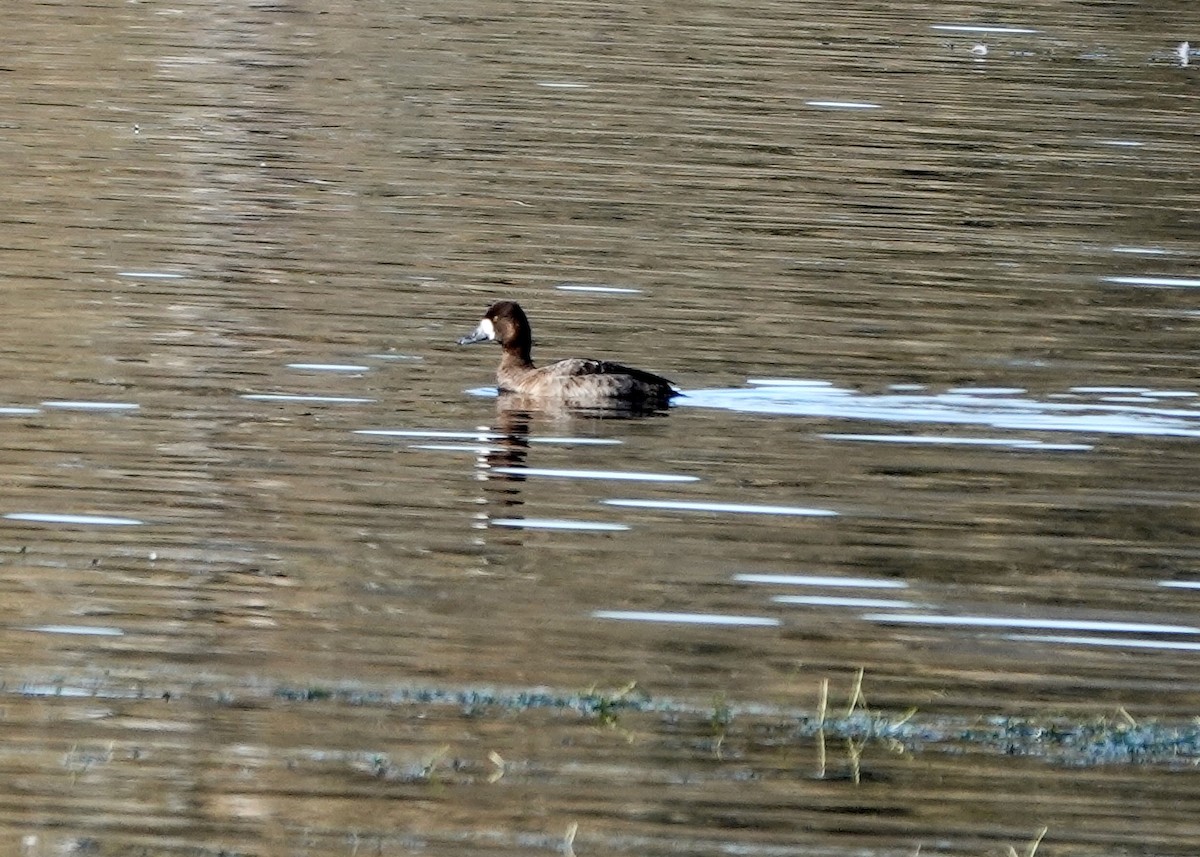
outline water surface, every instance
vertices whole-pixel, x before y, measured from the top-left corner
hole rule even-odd
[[[1036,853],[1193,855],[1197,838],[1197,432],[1196,58],[1178,46],[1199,31],[1193,7],[1036,3],[984,15],[975,5],[855,4],[820,11],[777,2],[656,6],[382,3],[231,6],[149,3],[30,7],[8,22],[9,54],[0,77],[8,192],[0,257],[9,333],[0,352],[0,570],[7,611],[0,633],[6,736],[0,826],[23,853],[528,854],[978,855]],[[498,298],[521,300],[535,322],[537,357],[613,357],[671,377],[689,394],[665,415],[606,420],[493,395],[494,351],[453,345]]]

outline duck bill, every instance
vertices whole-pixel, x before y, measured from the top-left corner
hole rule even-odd
[[[477,330],[469,335],[461,338],[456,342],[460,345],[468,345],[488,340],[489,338],[486,334]]]
[[[489,320],[484,319],[472,333],[458,340],[458,345],[468,345],[483,341],[494,339],[494,328]]]

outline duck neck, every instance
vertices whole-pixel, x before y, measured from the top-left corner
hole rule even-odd
[[[512,345],[504,349],[500,367],[501,371],[528,370],[535,368],[531,358],[529,346]]]

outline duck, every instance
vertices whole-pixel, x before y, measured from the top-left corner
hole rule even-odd
[[[531,360],[532,332],[527,315],[516,301],[502,300],[489,306],[473,333],[458,340],[459,346],[495,340],[504,351],[495,377],[500,393],[514,393],[536,401],[581,408],[666,408],[671,399],[683,394],[670,380],[649,372],[609,361],[575,357],[565,359],[537,368]]]

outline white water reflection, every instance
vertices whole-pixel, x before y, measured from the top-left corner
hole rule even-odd
[[[124,636],[124,631],[118,628],[95,626],[48,625],[24,627],[22,630],[33,632],[80,636]]]
[[[413,450],[448,452],[467,452],[479,455],[486,455],[504,451],[503,447],[478,444],[459,444],[447,443],[443,444],[432,443],[428,444],[409,444],[407,448]]]
[[[779,595],[771,598],[774,603],[813,606],[823,606],[874,609],[905,609],[919,606],[916,602],[888,599],[880,599],[828,596]]]
[[[1109,276],[1101,278],[1106,282],[1118,284],[1163,288],[1193,288],[1200,287],[1200,279],[1156,276]]]
[[[1150,639],[1099,637],[1084,637],[1060,635],[1006,635],[1004,639],[1043,643],[1118,648],[1141,649],[1173,651],[1200,651],[1200,642],[1167,641]]]
[[[1014,395],[1018,395],[1028,392],[1024,388],[1016,387],[958,387],[948,389],[946,392],[950,394],[960,394],[997,396]]]
[[[765,387],[778,386],[792,388],[810,388],[824,390],[832,393],[839,392],[848,394],[854,392],[849,390],[841,390],[835,387],[832,382],[810,379],[770,378],[751,378],[746,382],[752,385]],[[896,388],[917,389],[924,389],[919,385],[896,385]]]
[[[514,528],[545,530],[613,532],[627,531],[631,528],[627,525],[617,523],[537,518],[497,518],[486,521],[489,525]]]
[[[97,692],[94,688],[74,686],[62,684],[35,684],[31,683],[19,685],[19,693],[26,696],[41,697],[86,698],[92,698],[97,696]],[[128,694],[129,698],[136,698],[136,690]]]
[[[671,483],[685,483],[698,481],[698,477],[685,475],[594,470],[579,470],[501,466],[490,468],[495,473],[524,476],[535,476],[556,478],[654,482]]]
[[[75,525],[116,526],[132,526],[145,524],[141,520],[121,517],[54,513],[22,512],[4,514],[4,518],[9,520],[42,523],[53,523]]]
[[[371,367],[365,365],[347,364],[298,363],[289,363],[286,367],[291,369],[308,371],[353,373],[369,371]]]
[[[828,576],[820,575],[770,574],[760,573],[741,573],[734,576],[734,581],[765,584],[782,585],[836,587],[898,589],[908,588],[908,584],[902,581]]]
[[[555,286],[555,289],[561,291],[587,293],[614,294],[642,294],[642,290],[633,288],[571,283],[564,283]]]
[[[141,407],[135,403],[105,402],[77,400],[52,400],[40,402],[43,408],[102,411],[125,411],[136,410]]]
[[[596,618],[630,621],[709,625],[774,627],[782,624],[780,620],[768,617],[691,613],[643,611],[596,610],[591,615]]]
[[[1033,398],[946,392],[928,395],[870,394],[801,380],[792,384],[779,380],[750,382],[756,385],[746,388],[690,390],[677,406],[718,408],[742,412],[894,422],[976,425],[1024,431],[1067,431],[1083,433],[1191,437],[1200,437],[1200,410],[1156,408],[1137,404],[1119,404],[1097,400],[1089,402],[1037,400]],[[1152,392],[1147,389],[1122,388],[1121,392]],[[1090,388],[1092,392],[1103,389],[1111,393],[1114,388]],[[1074,388],[1075,393],[1089,388]]]
[[[935,615],[885,614],[866,614],[862,618],[867,621],[889,624],[897,623],[937,626],[999,628],[1053,629],[1086,631],[1102,631],[1151,634],[1200,634],[1200,627],[1176,625],[1111,621],[1038,619],[1015,617],[998,617],[963,615]]]
[[[831,510],[816,508],[713,502],[634,499],[610,499],[602,501],[607,505],[636,508],[686,511],[793,516],[838,516],[837,512]]]
[[[355,434],[370,436],[459,440],[472,440],[485,441],[502,439],[505,435],[488,431],[452,431],[430,430],[388,429],[362,429],[354,430]]]
[[[813,107],[833,109],[863,110],[878,109],[881,105],[875,103],[865,102],[843,101],[806,101],[806,105]]]
[[[1035,29],[998,25],[947,24],[930,25],[932,30],[971,33],[1006,34],[1035,34],[1039,32]]]
[[[901,444],[975,446],[1044,451],[1088,451],[1094,448],[1092,444],[1062,443],[1051,443],[1022,439],[971,438],[928,436],[896,435],[837,434],[822,434],[822,439]]]

